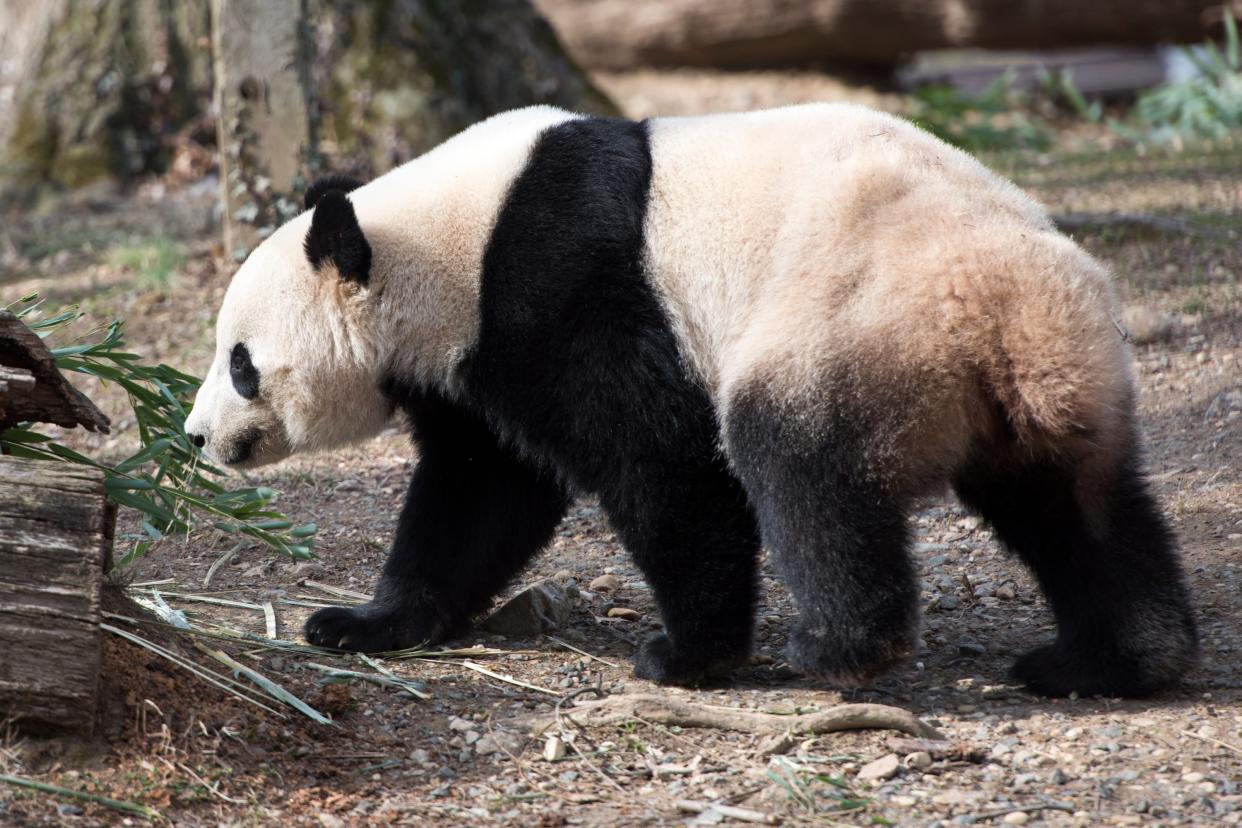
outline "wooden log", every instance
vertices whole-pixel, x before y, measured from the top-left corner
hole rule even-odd
[[[642,66],[704,66],[741,69],[827,61],[891,66],[914,52],[947,48],[1036,49],[1102,45],[1144,45],[1199,41],[1209,34],[1219,34],[1223,6],[1239,10],[1240,0],[1028,0],[1019,3],[1012,0],[536,0],[581,65],[601,69],[624,69]]]
[[[60,372],[53,356],[43,342],[23,321],[7,311],[0,309],[0,378],[4,387],[0,387],[0,431],[22,421],[50,422],[70,429],[79,425],[91,431],[108,432],[109,421],[88,398],[71,385]]]
[[[106,498],[101,471],[76,465],[0,457],[0,653],[0,720],[13,719],[20,729],[35,732],[69,732],[89,736],[95,722],[101,653],[100,623],[102,578],[110,560],[115,524],[115,506]]]

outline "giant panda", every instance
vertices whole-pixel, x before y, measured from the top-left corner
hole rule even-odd
[[[787,653],[790,665],[843,687],[866,683],[910,655],[917,642],[920,603],[906,517],[921,496],[950,488],[1033,573],[1056,615],[1057,637],[1018,658],[1013,675],[1035,693],[1143,696],[1173,683],[1196,661],[1197,635],[1171,533],[1143,479],[1129,356],[1113,319],[1110,277],[1102,266],[1055,229],[1044,209],[978,162],[899,118],[851,105],[825,103],[742,114],[627,121],[537,107],[496,115],[370,183],[330,177],[309,188],[305,211],[264,240],[237,271],[218,314],[216,355],[185,427],[192,440],[222,464],[247,468],[373,436],[399,411],[406,413],[420,452],[383,574],[369,604],[318,610],[304,627],[311,644],[367,653],[456,637],[548,540],[576,494],[593,493],[654,591],[664,627],[637,652],[635,673],[654,682],[688,685],[719,679],[749,658],[761,546],[800,608]]]

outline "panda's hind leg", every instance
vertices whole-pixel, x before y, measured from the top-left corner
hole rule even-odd
[[[913,653],[918,624],[917,580],[909,555],[906,516],[910,498],[898,488],[882,454],[886,424],[873,423],[874,412],[856,410],[825,393],[811,405],[781,404],[762,380],[733,393],[729,405],[725,436],[729,457],[753,504],[765,544],[781,579],[798,604],[799,618],[792,630],[787,656],[792,666],[843,686],[859,686],[889,669]]]
[[[1138,470],[1134,437],[1126,437],[1124,450],[1074,456],[1063,453],[1039,459],[1014,460],[1014,454],[994,446],[979,450],[958,473],[953,485],[963,503],[988,521],[1002,542],[1032,570],[1049,602],[1057,623],[1056,640],[1022,655],[1013,666],[1014,676],[1034,692],[1049,696],[1084,695],[1145,696],[1175,682],[1195,662],[1198,639],[1171,533]]]

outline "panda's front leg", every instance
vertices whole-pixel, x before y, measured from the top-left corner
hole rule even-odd
[[[716,456],[697,457],[671,454],[663,463],[648,457],[632,475],[619,468],[616,485],[601,493],[601,502],[628,551],[642,570],[656,597],[665,631],[646,641],[635,658],[635,675],[662,684],[695,686],[716,680],[749,661],[757,587],[758,532],[742,488]]]
[[[372,601],[357,607],[332,607],[315,612],[306,622],[305,639],[314,645],[360,652],[382,652],[442,641],[459,634],[520,569],[548,541],[569,505],[565,487],[550,473],[537,468],[501,445],[488,428],[464,409],[442,402],[420,400],[417,407],[409,407],[422,455],[413,474],[391,551]]]

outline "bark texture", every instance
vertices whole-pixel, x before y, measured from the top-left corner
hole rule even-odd
[[[102,578],[112,547],[115,510],[105,498],[102,471],[74,465],[0,457],[0,653],[0,720],[14,719],[20,729],[38,732],[56,731],[90,734],[95,722],[101,653],[100,624]]]
[[[535,0],[557,28],[580,64],[594,68],[622,69],[640,66],[709,66],[733,68],[758,68],[816,61],[892,64],[911,52],[949,48],[1022,49],[1196,41],[1220,27],[1222,0],[979,0]],[[1225,0],[1237,8],[1237,0]]]
[[[74,188],[100,181],[127,181],[147,171],[162,169],[168,160],[171,136],[204,112],[210,99],[211,61],[207,0],[9,0],[0,6],[0,40],[9,64],[0,80],[0,199],[25,201],[47,189]]]
[[[40,338],[23,322],[8,311],[0,309],[0,431],[23,421],[49,422],[68,428],[80,425],[91,431],[108,432],[109,421],[88,398],[70,384],[60,372],[51,353]]]

